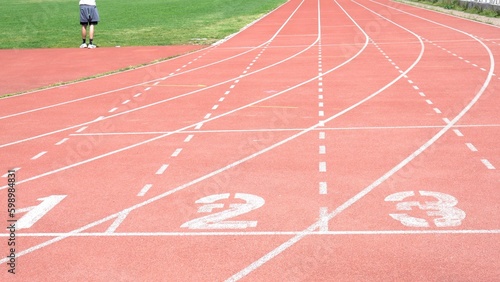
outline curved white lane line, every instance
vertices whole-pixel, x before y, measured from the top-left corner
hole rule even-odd
[[[303,0],[301,2],[280,27],[271,37],[271,38],[257,46],[233,56],[195,68],[164,77],[162,77],[147,81],[116,89],[80,98],[47,106],[42,107],[17,113],[4,116],[0,116],[0,120],[17,116],[38,111],[52,108],[101,96],[147,84],[182,75],[195,71],[219,64],[223,62],[231,60],[241,56],[260,48],[273,41],[288,23],[305,1]],[[217,46],[211,46],[204,49],[177,57],[170,60],[163,61],[155,64],[150,65],[127,71],[126,72],[137,70],[144,68],[146,68],[160,64],[170,62],[173,60],[186,56],[193,55],[193,54],[211,49],[217,48]],[[4,98],[12,98],[37,92],[49,90],[60,87],[60,86],[54,87],[18,95],[6,97]],[[119,73],[111,74],[107,76],[100,77],[83,81],[82,82],[86,82],[114,75],[125,73],[124,71]],[[262,19],[286,4],[285,3],[269,13],[265,16],[260,19]],[[245,31],[243,30],[232,36],[235,36],[239,33]],[[81,82],[77,82],[69,85],[77,84]]]
[[[490,57],[490,71],[488,76],[482,87],[479,91],[467,106],[448,124],[435,135],[414,152],[394,167],[350,199],[335,209],[332,213],[328,214],[327,219],[329,221],[342,212],[361,199],[418,156],[434,143],[452,127],[453,127],[455,123],[463,117],[478,100],[482,95],[490,82],[494,68],[494,58],[492,52],[481,40],[480,42],[487,51]],[[262,257],[239,272],[230,277],[225,281],[235,281],[239,280],[272,259],[286,250],[298,242],[305,237],[312,234],[324,224],[324,219],[316,222],[301,232]],[[359,5],[383,18],[383,17],[355,1],[351,0],[353,2]],[[402,27],[404,29],[413,34],[414,33]],[[397,24],[385,18],[385,19],[397,25]],[[421,41],[420,37],[417,38]]]

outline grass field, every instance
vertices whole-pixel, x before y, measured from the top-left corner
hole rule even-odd
[[[101,20],[96,29],[94,41],[99,46],[134,46],[157,45],[193,44],[209,44],[237,31],[243,27],[286,1],[285,0],[134,0],[96,0]],[[2,15],[0,22],[0,48],[38,48],[61,47],[75,47],[81,44],[78,0],[2,0],[0,4]]]

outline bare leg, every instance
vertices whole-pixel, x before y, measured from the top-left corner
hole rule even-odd
[[[82,39],[85,40],[86,40],[87,29],[87,25],[81,25],[82,29],[81,27]]]
[[[92,24],[90,24],[89,29],[89,39],[92,40],[93,40],[94,34],[94,25]]]

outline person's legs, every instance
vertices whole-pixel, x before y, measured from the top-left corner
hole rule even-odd
[[[82,43],[82,46],[81,44],[80,48],[84,48],[87,47],[86,42],[87,29],[87,25],[85,24],[81,24]]]
[[[94,24],[90,24],[89,27],[89,38],[91,43],[91,45],[94,37]]]

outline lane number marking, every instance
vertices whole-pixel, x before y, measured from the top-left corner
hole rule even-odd
[[[182,228],[195,229],[245,229],[249,227],[257,227],[257,221],[228,221],[227,219],[233,218],[259,208],[263,206],[266,200],[256,195],[241,193],[236,193],[234,197],[236,199],[244,200],[246,203],[237,203],[229,204],[229,208],[221,211],[197,218],[189,221],[181,225]],[[220,209],[224,208],[224,203],[215,203],[218,201],[230,199],[230,193],[225,193],[223,194],[216,194],[204,197],[194,202],[198,204],[205,204],[198,209],[198,213],[210,213],[215,209]]]
[[[384,201],[391,202],[398,202],[395,207],[399,211],[411,211],[415,208],[426,211],[427,216],[432,217],[434,225],[437,227],[452,227],[459,226],[466,217],[466,213],[462,210],[456,207],[458,200],[454,197],[450,195],[438,192],[426,191],[419,191],[420,196],[435,198],[438,201],[425,201],[423,204],[418,201],[404,201],[405,199],[416,196],[414,191],[406,191],[393,194],[386,197]],[[392,218],[398,220],[404,225],[410,227],[430,227],[429,222],[423,218],[412,217],[406,213],[395,213],[393,214],[389,214]]]

